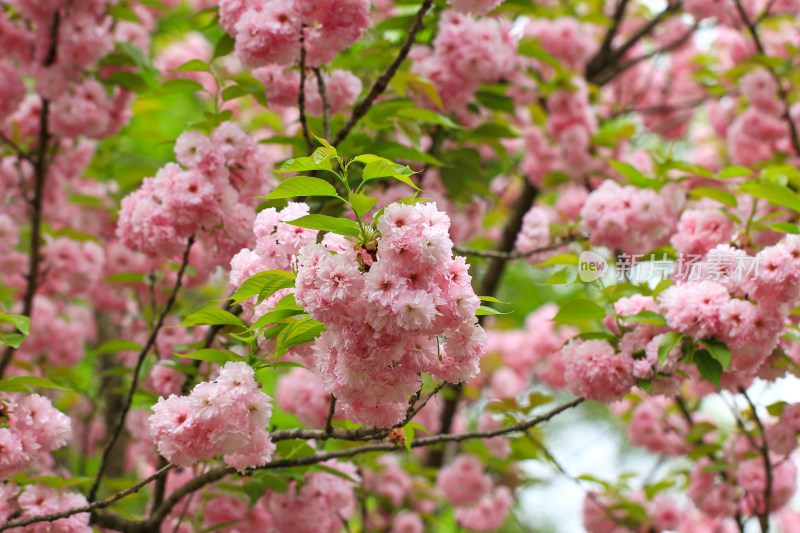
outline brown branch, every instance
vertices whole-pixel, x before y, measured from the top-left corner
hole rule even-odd
[[[321,69],[317,67],[312,68],[316,78],[319,92],[323,107],[323,132],[325,140],[329,140],[331,135],[330,126],[330,105],[327,96],[327,92],[325,82],[322,75]]]
[[[392,62],[373,84],[369,92],[355,107],[351,116],[346,124],[337,134],[331,144],[337,146],[346,138],[361,118],[363,118],[379,96],[385,91],[391,79],[407,56],[418,32],[422,26],[422,21],[424,16],[433,4],[433,0],[424,0],[417,13],[410,29],[407,37],[398,54]]]
[[[689,426],[689,431],[693,428],[695,424],[691,413],[688,408],[684,399],[679,394],[673,398],[677,406]],[[745,533],[745,528],[741,513],[737,501],[737,509],[734,518],[740,533]],[[729,477],[726,472],[722,471],[716,472],[724,481],[729,482]],[[717,460],[713,453],[709,452],[706,456],[713,462]]]
[[[31,317],[34,297],[39,284],[41,257],[40,249],[41,239],[42,208],[45,184],[48,168],[47,152],[51,139],[49,128],[50,101],[42,98],[42,106],[39,123],[38,142],[36,158],[33,162],[34,170],[34,194],[31,204],[31,226],[29,260],[28,272],[26,276],[26,287],[23,300],[22,316]],[[60,11],[54,14],[50,30],[50,45],[43,66],[48,67],[55,62],[60,22]],[[0,360],[0,378],[1,380],[12,359],[15,348],[9,344],[5,349]]]
[[[788,95],[781,78],[771,67],[767,66],[767,69],[777,83],[778,87],[779,96],[784,106],[783,118],[787,121],[790,131],[790,139],[797,155],[800,155],[800,135],[797,126],[791,116]],[[735,5],[740,16],[747,27],[757,49],[760,54],[766,56],[766,50],[759,36],[756,24],[748,16],[740,0],[735,0]]]
[[[333,433],[333,428],[332,423],[333,417],[335,413],[336,403],[336,398],[332,393],[330,396],[330,403],[328,413],[326,418],[325,427],[325,438],[330,437]]]
[[[21,147],[11,139],[2,132],[0,130],[0,141],[5,143],[16,153],[19,158],[23,159],[35,164],[31,156]]]
[[[623,71],[619,67],[618,62],[627,51],[656,28],[668,15],[679,10],[680,6],[680,2],[670,4],[662,11],[632,34],[625,43],[616,49],[608,51],[604,53],[602,47],[598,52],[587,64],[585,73],[585,77],[588,82],[601,86],[609,82],[617,75]]]
[[[496,258],[509,260],[513,260],[522,258],[526,258],[539,253],[555,250],[575,241],[589,238],[584,235],[570,236],[550,245],[525,252],[513,251],[515,252],[506,252],[495,250],[476,250],[457,246],[453,248],[456,253],[463,255],[469,255],[486,258]]]
[[[225,466],[212,469],[192,479],[173,492],[152,515],[150,519],[143,521],[131,521],[118,516],[93,514],[91,523],[127,532],[135,532],[158,531],[158,526],[180,500],[207,485],[236,472],[232,467]],[[411,447],[424,447],[443,442],[458,442],[471,439],[489,438],[516,432],[525,431],[537,425],[550,420],[559,414],[584,402],[583,398],[577,398],[558,406],[543,414],[523,422],[490,430],[468,432],[457,434],[443,434],[415,439],[411,442]],[[364,453],[403,450],[393,443],[374,443],[341,450],[335,450],[295,459],[279,459],[249,471],[313,465],[331,459],[353,457]],[[35,523],[51,521],[109,506],[120,499],[137,491],[142,487],[169,471],[175,465],[169,465],[143,481],[105,500],[98,501],[86,506],[66,510],[55,514],[34,517],[21,521],[0,525],[0,531]]]
[[[137,492],[142,488],[155,480],[162,478],[168,471],[176,467],[176,465],[169,464],[156,472],[152,475],[130,487],[106,499],[97,501],[84,506],[46,515],[0,524],[0,531],[30,525],[34,523],[45,522],[50,522],[85,512],[90,512],[99,509],[107,508],[118,501],[128,496]]]
[[[768,533],[769,529],[769,517],[771,501],[771,494],[773,482],[773,474],[768,443],[766,437],[765,427],[757,413],[755,406],[744,388],[740,386],[738,390],[743,395],[750,407],[755,421],[761,434],[761,445],[757,447],[761,453],[765,470],[766,481],[763,495],[764,501],[764,507],[763,512],[758,512],[757,514],[762,533]]]
[[[300,45],[300,56],[299,63],[300,75],[298,99],[299,118],[302,128],[303,136],[306,142],[308,156],[313,152],[313,145],[310,137],[305,108],[305,89],[306,75],[305,70],[306,54],[306,50],[304,45],[305,41],[305,32],[306,24],[302,25],[299,41]]]
[[[188,240],[183,256],[182,262],[177,277],[175,285],[156,324],[145,345],[140,352],[137,361],[133,374],[132,381],[125,403],[111,437],[105,447],[99,468],[92,486],[86,498],[91,502],[95,499],[112,449],[122,432],[128,412],[132,404],[134,394],[138,385],[140,370],[147,355],[152,347],[168,313],[174,304],[182,284],[184,274],[189,261],[189,253],[195,241],[194,234]]]

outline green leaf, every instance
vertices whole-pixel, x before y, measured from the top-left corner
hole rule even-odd
[[[403,107],[395,111],[394,116],[415,121],[436,124],[453,129],[464,129],[449,118],[445,116],[430,110],[411,107]]]
[[[220,38],[215,47],[212,58],[212,61],[217,58],[229,55],[233,50],[235,45],[235,41],[228,33],[223,33],[222,37]]]
[[[717,177],[723,179],[750,175],[753,173],[752,170],[746,167],[738,166],[731,166],[725,168],[717,174]]]
[[[694,362],[699,372],[703,378],[719,387],[723,371],[722,365],[710,355],[709,351],[705,350],[698,350],[694,355]]]
[[[206,348],[187,354],[175,353],[174,356],[180,358],[186,358],[216,363],[222,365],[230,361],[244,361],[247,359],[229,350],[225,350]]]
[[[15,327],[25,335],[28,335],[30,330],[30,318],[26,316],[22,315],[14,314],[7,314],[0,311],[0,322],[5,322],[13,324]]]
[[[336,469],[323,464],[319,463],[312,465],[310,469],[316,471],[324,472],[346,480],[354,483],[358,483],[357,481],[348,475]]]
[[[270,291],[268,296],[281,289],[294,287],[295,274],[281,270],[270,270],[256,274],[244,282],[231,297],[234,303],[240,303],[252,297],[260,295],[265,291]]]
[[[731,350],[721,341],[714,339],[703,340],[703,344],[706,348],[712,357],[722,365],[723,369],[727,370],[731,359]]]
[[[386,157],[391,159],[394,158],[422,162],[439,166],[443,166],[443,162],[432,155],[410,147],[405,146],[395,142],[385,141],[380,141],[369,147],[370,151],[381,153]]]
[[[693,423],[691,430],[688,433],[686,437],[686,442],[691,443],[697,442],[701,440],[705,435],[713,431],[716,431],[717,427],[713,424],[708,422],[701,421]]]
[[[351,206],[356,213],[362,217],[374,207],[378,200],[378,197],[367,196],[361,193],[350,192],[348,199]]]
[[[313,152],[311,157],[315,164],[319,164],[325,161],[327,161],[337,156],[337,149],[329,145],[325,146],[319,147]]]
[[[542,262],[534,266],[541,267],[553,265],[575,265],[579,264],[579,258],[573,254],[558,254]]]
[[[624,162],[612,160],[608,160],[608,162],[615,170],[632,184],[639,187],[650,187],[656,182],[653,179],[645,177],[643,174],[630,164]]]
[[[690,195],[696,198],[699,197],[707,197],[726,205],[734,208],[738,207],[737,199],[734,195],[724,190],[711,187],[696,187],[690,191]]]
[[[516,107],[512,99],[506,96],[486,91],[480,91],[475,94],[475,99],[482,105],[487,108],[498,111],[506,112],[512,114],[515,112]]]
[[[644,310],[632,316],[624,316],[620,318],[625,321],[650,324],[662,326],[666,326],[667,324],[665,318],[655,312]]]
[[[138,351],[142,349],[142,346],[134,342],[122,340],[114,340],[110,341],[107,341],[101,344],[96,350],[96,354],[117,353],[123,351]]]
[[[386,177],[391,177],[400,181],[418,190],[420,189],[408,177],[414,173],[409,167],[393,163],[392,161],[368,154],[355,157],[354,161],[363,162],[367,162],[362,172],[362,180],[365,181]]]
[[[785,407],[790,404],[785,401],[778,401],[767,406],[766,409],[770,415],[776,417],[780,417]]]
[[[211,73],[212,71],[209,65],[205,62],[201,60],[197,59],[193,59],[170,71],[174,72],[201,71]]]
[[[311,318],[307,318],[298,321],[290,322],[277,338],[276,345],[276,352],[280,357],[290,348],[310,342],[320,335],[325,329],[324,324]]]
[[[508,314],[511,312],[502,312],[495,309],[491,307],[482,305],[476,310],[475,314],[476,316],[487,315],[501,315]]]
[[[773,204],[787,207],[797,212],[800,212],[800,197],[793,191],[787,187],[776,183],[749,181],[741,185],[741,188],[752,195],[766,200]]]
[[[791,234],[798,234],[800,230],[797,225],[787,222],[777,222],[773,223],[767,224],[767,227],[773,230],[780,232]]]
[[[298,157],[300,158],[290,159],[284,162],[280,169],[275,172],[291,172],[298,171],[321,170],[325,170],[332,171],[332,166],[330,160],[326,159],[316,163],[315,160],[310,157]]]
[[[48,379],[35,376],[17,376],[4,380],[0,380],[0,391],[15,392],[31,392],[31,387],[61,390],[72,390],[68,388],[57,384]]]
[[[10,333],[8,334],[0,335],[0,346],[10,346],[14,348],[18,348],[22,343],[25,339],[25,335],[14,333]]]
[[[332,217],[325,215],[313,214],[315,215],[307,215],[291,221],[285,221],[288,224],[310,229],[314,229],[322,231],[327,231],[345,236],[356,237],[360,234],[359,226],[356,222],[349,219]]]
[[[298,176],[289,178],[281,183],[269,194],[257,198],[277,199],[290,198],[300,196],[317,196],[338,197],[336,190],[331,184],[324,180],[318,178],[307,176]]]
[[[232,85],[225,88],[221,93],[222,99],[225,102],[239,98],[247,95],[248,93],[242,86],[238,85]]]
[[[129,272],[124,272],[122,273],[117,273],[106,277],[104,281],[111,283],[145,283],[145,275],[141,273]]]
[[[140,23],[140,22],[134,11],[127,5],[117,4],[119,5],[114,5],[108,6],[107,10],[107,14],[110,16],[118,19],[136,23]]]
[[[178,78],[169,80],[160,86],[158,87],[157,94],[172,94],[189,92],[204,91],[204,86],[197,81],[185,78]]]
[[[575,299],[564,304],[553,319],[556,322],[572,322],[580,320],[603,319],[606,314],[603,308],[597,304],[589,300],[583,299]]]
[[[507,303],[509,302],[504,302],[492,296],[478,296],[478,298],[482,301],[497,303]]]
[[[237,316],[225,310],[214,307],[207,307],[186,317],[180,325],[183,326],[209,325],[235,325],[244,328],[246,327],[243,321]]]
[[[265,314],[258,318],[252,325],[250,329],[253,330],[261,328],[270,325],[279,323],[290,317],[295,316],[304,312],[302,309],[298,310],[292,309],[276,309]]]
[[[669,353],[680,343],[683,337],[683,334],[675,331],[669,331],[663,335],[659,342],[658,350],[659,366],[663,366]]]

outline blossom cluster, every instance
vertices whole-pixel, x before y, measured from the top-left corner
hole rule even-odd
[[[55,409],[49,399],[37,394],[27,394],[24,395],[0,396],[0,478],[6,479],[30,466],[50,466],[52,460],[49,453],[66,445],[71,437],[71,421],[66,415]]]
[[[306,65],[315,67],[328,63],[342,50],[356,42],[370,23],[370,0],[326,0],[321,2],[308,0],[271,0],[264,2],[253,0],[221,0],[220,5],[220,24],[235,40],[235,52],[238,59],[244,64],[251,67],[262,67],[270,64],[287,65],[299,58],[301,51],[301,36],[306,55]]]
[[[272,413],[270,397],[260,391],[253,369],[244,362],[228,362],[222,368],[216,380],[197,384],[188,396],[172,395],[166,399],[162,397],[152,409],[154,414],[149,418],[150,432],[160,454],[174,464],[190,466],[201,460],[224,454],[226,463],[240,471],[250,467],[263,466],[271,457],[275,449],[266,429]]]
[[[27,485],[22,491],[15,483],[5,483],[0,486],[0,521],[10,521],[13,515],[14,520],[22,520],[57,513],[88,505],[87,499],[82,494],[75,492],[59,492],[54,488],[41,484]],[[40,522],[26,526],[22,529],[18,528],[9,529],[10,532],[43,533],[57,532],[70,533],[90,533],[94,530],[89,524],[89,513],[79,513],[51,522]]]
[[[484,466],[476,457],[469,455],[460,455],[449,465],[442,468],[437,475],[437,486],[447,499],[449,503],[456,507],[456,518],[460,525],[475,531],[494,531],[501,527],[513,503],[513,498],[510,490],[504,486],[493,487],[492,479],[484,472]]]
[[[449,218],[431,203],[412,205],[392,204],[386,208],[377,225],[380,234],[375,259],[365,251],[358,256],[350,251],[334,254],[324,245],[309,244],[300,251],[295,300],[314,318],[324,323],[328,329],[314,343],[317,369],[322,376],[327,391],[335,395],[342,404],[346,415],[353,421],[384,427],[400,422],[405,414],[408,398],[420,388],[419,372],[429,372],[435,377],[451,382],[466,381],[476,374],[485,336],[475,317],[479,302],[471,286],[466,264],[461,258],[452,259],[452,242],[448,235]]]
[[[186,249],[186,240],[194,234],[207,240],[208,259],[217,264],[226,263],[231,255],[250,241],[256,192],[271,180],[268,171],[272,162],[265,149],[235,123],[225,121],[208,136],[198,131],[185,131],[176,141],[175,154],[179,164],[169,163],[159,170],[153,178],[146,178],[140,188],[123,198],[116,234],[127,247],[154,257],[161,256],[174,257]],[[219,258],[214,261],[213,249]]]
[[[490,19],[476,19],[468,15],[454,11],[445,11],[441,18],[437,35],[433,42],[433,49],[419,45],[412,50],[411,56],[414,61],[412,71],[421,75],[432,81],[437,90],[446,109],[452,111],[462,108],[472,99],[482,83],[494,83],[511,73],[516,64],[516,42],[510,35],[510,26],[503,22]],[[427,100],[423,95],[417,95],[425,105],[436,108],[436,104]]]

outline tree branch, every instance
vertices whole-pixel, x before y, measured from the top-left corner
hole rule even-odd
[[[207,485],[236,472],[232,467],[225,466],[212,469],[192,479],[169,495],[158,509],[154,511],[148,520],[140,521],[131,521],[115,515],[92,515],[92,523],[105,527],[133,533],[158,530],[158,526],[180,500]],[[550,420],[559,414],[583,402],[584,398],[576,398],[529,420],[491,430],[466,432],[458,434],[443,434],[415,439],[411,442],[411,447],[424,447],[443,442],[458,442],[471,439],[489,438],[516,432],[525,431],[537,425]],[[351,457],[372,452],[403,450],[393,443],[373,443],[346,449],[329,451],[302,458],[274,460],[262,467],[249,470],[251,471],[312,465],[332,459]],[[176,466],[168,465],[148,478],[125,490],[107,499],[95,502],[89,505],[63,511],[55,514],[32,517],[25,520],[0,525],[0,531],[41,522],[48,522],[77,514],[107,507],[122,498],[137,491],[142,487],[163,475]]]
[[[783,118],[787,121],[790,131],[790,139],[797,155],[800,155],[800,135],[797,126],[791,116],[788,95],[781,78],[771,67],[767,66],[767,69],[777,83],[778,87],[779,96],[784,106]],[[740,0],[735,0],[735,5],[740,16],[747,27],[757,49],[760,54],[766,56],[766,51],[758,33],[756,24],[748,16]]]
[[[41,257],[40,249],[41,239],[42,208],[45,184],[48,168],[47,152],[51,139],[49,128],[50,101],[42,98],[42,106],[39,123],[38,143],[35,161],[33,161],[34,171],[34,195],[31,204],[31,224],[29,262],[25,293],[23,297],[23,308],[21,314],[27,317],[31,316],[34,297],[39,284]],[[54,64],[60,23],[60,11],[54,14],[50,32],[50,46],[43,65],[46,67]],[[5,349],[0,360],[0,378],[1,380],[12,359],[15,348],[9,344]]]
[[[304,45],[305,39],[305,32],[306,24],[302,25],[299,41],[300,45],[300,56],[299,63],[300,75],[298,99],[299,118],[301,125],[303,134],[307,147],[308,156],[313,152],[313,146],[309,132],[305,108],[305,92],[306,72],[305,74],[306,50]]]
[[[322,74],[321,69],[317,67],[312,68],[316,78],[319,92],[323,107],[323,131],[325,140],[329,140],[331,135],[330,126],[330,105],[327,96],[326,86]]]
[[[158,333],[163,325],[165,319],[174,304],[178,292],[181,287],[185,271],[188,264],[190,251],[195,241],[194,234],[188,240],[183,256],[182,262],[177,277],[175,285],[156,324],[145,345],[140,352],[137,361],[133,374],[132,381],[124,406],[119,416],[117,424],[104,450],[99,468],[92,486],[88,494],[87,498],[91,503],[96,497],[112,448],[121,434],[128,412],[132,404],[134,394],[138,385],[140,370],[147,355],[154,344]]]
[[[377,99],[386,89],[391,79],[407,56],[414,41],[416,35],[422,26],[422,21],[424,16],[433,4],[433,0],[424,0],[415,17],[407,37],[398,54],[392,62],[373,84],[368,94],[356,105],[350,118],[343,128],[338,132],[331,144],[337,146],[347,137],[357,123],[368,111]]]
[[[46,515],[0,524],[0,531],[29,525],[41,522],[50,522],[85,512],[90,512],[99,509],[106,508],[127,496],[136,493],[142,488],[155,480],[162,478],[168,471],[176,467],[176,465],[169,464],[145,479],[118,493],[106,499],[97,501],[84,506]]]
[[[754,404],[744,388],[740,386],[738,390],[743,395],[750,407],[755,421],[761,434],[761,445],[757,447],[761,453],[765,470],[766,481],[763,495],[764,501],[764,509],[760,512],[756,511],[762,533],[768,533],[769,529],[769,517],[771,502],[771,494],[773,482],[773,475],[769,449],[764,425],[758,415]]]

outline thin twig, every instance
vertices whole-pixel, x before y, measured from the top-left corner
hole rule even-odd
[[[385,91],[391,79],[407,56],[414,42],[416,35],[422,26],[422,21],[424,16],[433,4],[433,0],[424,0],[415,17],[407,37],[398,54],[392,62],[373,84],[369,92],[355,107],[347,123],[337,134],[331,144],[337,146],[346,138],[361,118],[363,118],[379,96]]]
[[[133,398],[138,385],[140,371],[147,354],[153,346],[166,317],[174,304],[182,284],[184,274],[189,261],[189,253],[195,241],[194,234],[188,240],[183,256],[182,262],[177,277],[175,285],[156,324],[145,345],[140,352],[133,372],[132,381],[124,406],[119,416],[118,421],[104,450],[99,468],[92,486],[86,498],[91,502],[95,499],[112,449],[122,432],[128,412],[132,404]]]
[[[790,139],[797,155],[800,155],[800,135],[797,126],[791,116],[788,95],[781,78],[769,65],[767,69],[777,83],[779,96],[784,106],[783,118],[787,121],[790,131]],[[740,0],[735,0],[736,7],[739,14],[749,31],[757,49],[760,54],[766,56],[766,50],[759,36],[756,24],[749,17]]]
[[[127,496],[136,493],[142,488],[155,480],[162,478],[168,471],[176,467],[176,465],[170,464],[155,472],[154,474],[124,490],[106,499],[97,501],[84,506],[46,515],[29,518],[22,520],[0,524],[0,531],[19,527],[23,527],[34,523],[45,522],[50,522],[78,514],[108,507]]]
[[[323,130],[325,139],[329,140],[331,135],[330,126],[330,105],[327,96],[327,92],[325,83],[320,67],[313,67],[312,69],[315,75],[317,82],[320,97],[322,102],[323,110]]]
[[[299,118],[301,125],[303,134],[307,147],[308,156],[313,152],[313,146],[309,131],[305,107],[305,84],[306,80],[305,65],[306,60],[305,37],[306,24],[302,24],[299,41],[300,45],[300,56],[299,63],[300,75],[298,99]]]
[[[33,160],[34,172],[34,194],[31,204],[31,223],[29,261],[28,272],[26,276],[26,287],[23,300],[22,316],[31,317],[34,297],[39,284],[41,260],[41,235],[42,207],[48,167],[47,153],[51,138],[49,131],[49,123],[50,103],[49,99],[42,99],[42,106],[39,122],[38,143],[35,162]],[[55,62],[59,28],[60,24],[60,11],[54,14],[50,30],[50,45],[43,66],[50,66]],[[9,344],[5,349],[0,360],[0,378],[1,380],[12,359],[15,348]]]
[[[332,421],[335,413],[336,403],[336,398],[332,393],[330,396],[330,401],[329,410],[326,418],[325,427],[325,433],[326,439],[332,435],[333,431]]]
[[[529,257],[536,254],[555,250],[575,241],[589,238],[583,235],[570,236],[550,245],[525,252],[525,253],[517,251],[511,252],[507,252],[496,250],[476,250],[468,248],[458,247],[454,247],[455,252],[462,255],[469,255],[486,258],[496,258],[508,260],[512,260]]]
[[[115,515],[93,515],[92,520],[93,524],[116,528],[123,531],[140,532],[158,530],[158,526],[180,500],[207,485],[236,472],[232,467],[225,466],[212,469],[192,479],[171,493],[148,520],[140,521],[129,520]],[[537,425],[550,420],[559,414],[582,403],[583,398],[577,398],[554,408],[544,414],[516,424],[505,426],[491,430],[466,432],[458,434],[444,434],[414,439],[411,443],[410,447],[424,447],[443,442],[458,442],[472,439],[489,438],[516,432],[525,431]],[[394,443],[372,443],[351,448],[320,453],[307,457],[275,460],[251,471],[312,465],[332,459],[350,457],[372,452],[395,451],[399,449]],[[106,507],[125,496],[132,493],[175,466],[169,465],[152,476],[132,487],[107,499],[86,506],[66,510],[55,514],[34,517],[21,521],[0,525],[0,531],[16,527],[65,518],[76,514]]]
[[[738,390],[743,395],[750,407],[755,421],[761,434],[761,446],[757,447],[761,453],[765,470],[766,481],[763,495],[764,501],[764,507],[763,511],[757,513],[762,533],[768,533],[769,527],[769,517],[771,501],[771,494],[773,482],[773,475],[769,449],[764,426],[758,414],[755,406],[744,388],[740,386]]]

